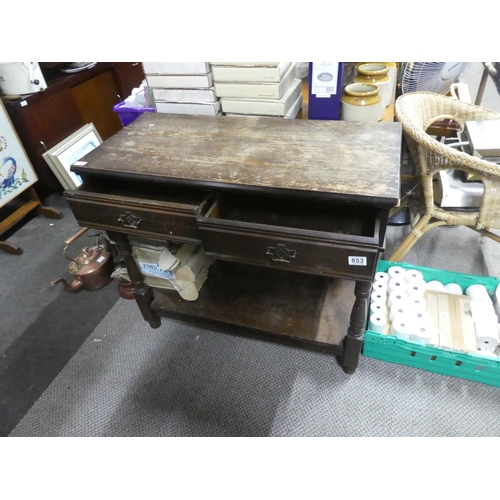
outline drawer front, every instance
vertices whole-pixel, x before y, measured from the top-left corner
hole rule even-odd
[[[206,254],[216,258],[297,271],[335,277],[345,277],[363,279],[371,279],[375,270],[378,258],[378,247],[374,248],[323,241],[313,241],[296,237],[290,238],[282,236],[240,232],[206,228],[201,223],[200,230],[203,246]]]
[[[203,207],[198,220],[202,244],[207,254],[215,258],[327,276],[366,280],[371,280],[375,272],[379,254],[380,214],[370,207],[357,207],[307,200],[289,200],[225,195],[219,197]]]
[[[178,207],[173,204],[169,207],[152,207],[142,208],[139,202],[133,205],[127,204],[107,203],[99,200],[79,199],[69,196],[68,201],[75,217],[80,225],[98,229],[119,231],[123,233],[147,236],[155,236],[181,242],[200,244],[200,238],[196,220],[195,206],[192,210]]]

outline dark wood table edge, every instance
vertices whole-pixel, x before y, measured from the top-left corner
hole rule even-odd
[[[142,174],[134,174],[117,171],[92,171],[92,178],[112,179],[142,182],[148,182],[188,188],[194,188],[201,190],[220,192],[244,193],[254,196],[270,196],[282,199],[291,198],[302,200],[309,200],[338,202],[344,204],[359,204],[383,209],[384,208],[391,209],[400,202],[399,194],[393,197],[381,197],[343,193],[336,193],[321,191],[314,191],[278,188],[239,184],[219,183],[194,179],[181,179]],[[81,176],[85,185],[85,177],[89,175],[89,169],[85,167],[71,166],[71,171]]]

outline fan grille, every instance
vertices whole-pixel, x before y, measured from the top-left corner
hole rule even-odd
[[[446,94],[449,90],[452,83],[457,82],[469,63],[463,62],[407,62],[403,64],[401,83],[401,91],[403,94],[417,91],[427,91],[442,94]]]

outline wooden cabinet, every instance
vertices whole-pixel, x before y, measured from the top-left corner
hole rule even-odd
[[[115,62],[114,67],[120,90],[120,95],[123,100],[131,94],[133,89],[139,87],[141,83],[145,78],[144,71],[143,72],[142,62]]]
[[[103,62],[88,70],[71,74],[62,73],[57,66],[45,68],[43,73],[47,83],[46,91],[27,96],[11,98],[4,97],[3,102],[39,179],[35,187],[41,197],[55,190],[63,190],[61,185],[43,158],[42,154],[88,123],[93,123],[103,140],[107,139],[123,128],[118,114],[113,111],[113,106],[130,95],[133,88],[139,86],[144,77],[141,63],[119,63]]]
[[[103,140],[106,140],[123,127],[118,114],[113,111],[113,106],[120,102],[120,91],[116,77],[112,69],[109,69],[104,72],[87,81],[81,83],[71,88],[71,94],[76,105],[83,124],[89,123],[93,123]]]

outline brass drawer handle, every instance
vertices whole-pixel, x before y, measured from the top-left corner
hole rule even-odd
[[[121,213],[118,219],[118,222],[121,222],[124,227],[133,228],[137,229],[142,221],[142,219],[141,218],[134,215],[130,212],[126,212],[122,214]]]
[[[297,254],[296,250],[289,249],[283,244],[278,244],[274,247],[270,246],[267,249],[266,255],[270,255],[272,261],[290,263],[291,259],[295,258]]]

